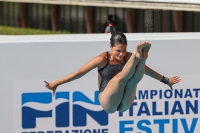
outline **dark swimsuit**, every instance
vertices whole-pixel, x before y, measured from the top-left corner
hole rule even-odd
[[[99,92],[102,92],[105,88],[110,80],[117,74],[120,72],[121,72],[121,71],[126,63],[127,62],[125,57],[124,56],[125,63],[117,64],[110,64],[109,56],[108,52],[106,52],[107,54],[107,64],[102,68],[98,70],[99,73],[101,77],[101,81],[99,89]]]

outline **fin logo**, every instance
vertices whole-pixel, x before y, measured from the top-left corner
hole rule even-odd
[[[70,99],[69,92],[56,92],[54,101],[53,101],[52,97],[52,93],[48,92],[23,93],[21,96],[22,112],[22,128],[25,129],[29,129],[36,128],[37,124],[35,119],[42,119],[49,118],[56,119],[55,120],[55,126],[58,127],[69,127],[70,125],[70,119],[72,119],[72,123],[74,127],[79,127],[86,126],[87,124],[87,117],[88,115],[94,119],[100,126],[104,126],[108,125],[108,113],[106,113],[101,107],[98,98],[98,92],[97,90],[94,94],[94,99],[93,101],[86,96],[81,92],[77,91],[74,91],[72,95],[72,103],[70,106]],[[59,103],[53,106],[47,106],[51,108],[49,108],[41,109],[46,105],[53,103],[51,102],[53,102]],[[52,111],[55,110],[55,118],[53,118]],[[70,110],[72,107],[72,114],[70,114]],[[94,110],[96,106],[98,109]],[[82,105],[84,104],[85,106]]]

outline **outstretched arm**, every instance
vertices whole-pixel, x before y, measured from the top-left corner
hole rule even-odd
[[[145,75],[147,75],[157,80],[161,81],[163,77],[162,75],[148,67],[148,66],[145,65]]]
[[[80,78],[87,73],[93,69],[97,67],[99,67],[97,66],[101,63],[102,59],[100,56],[98,56],[92,59],[83,66],[78,70],[77,71],[63,77],[53,82],[49,83],[47,81],[43,81],[46,83],[46,87],[51,90],[53,91],[53,96],[58,86],[63,84],[74,80]]]
[[[157,80],[162,81],[163,77],[162,75],[148,67],[149,66],[145,66],[145,74]],[[169,77],[168,80],[167,85],[173,90],[172,84],[173,85],[181,81],[180,77],[178,76],[172,76],[174,77]]]

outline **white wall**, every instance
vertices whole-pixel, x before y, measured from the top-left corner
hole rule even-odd
[[[44,87],[43,80],[52,81],[76,70],[93,57],[105,51],[109,50],[109,42],[110,34],[102,34],[80,35],[73,34],[75,35],[55,35],[33,36],[0,36],[0,85],[1,83],[0,104],[1,109],[0,118],[0,132],[9,133],[18,133],[23,131],[21,127],[21,94],[25,92],[51,92]],[[175,89],[200,88],[199,80],[200,74],[200,63],[199,59],[200,55],[199,48],[200,50],[200,33],[166,33],[144,34],[127,34],[128,44],[128,51],[133,51],[138,41],[150,41],[152,44],[147,61],[147,65],[161,74],[167,76],[177,75],[181,76],[182,80],[180,83],[174,86]],[[68,84],[81,88],[76,90],[78,90],[90,95],[97,89],[97,73],[96,69],[83,76],[83,79],[80,79]],[[138,87],[138,90],[145,89],[168,89],[168,87],[158,81],[146,76],[145,75]],[[112,118],[118,114],[110,115],[109,124],[111,125],[106,127],[111,131],[119,131],[113,126],[117,126],[111,122]],[[161,116],[160,118],[168,118],[173,119],[174,117],[183,118],[188,118],[187,114],[186,115]],[[59,91],[66,91],[67,84],[60,86]],[[190,114],[190,118],[200,118],[198,114]],[[131,118],[127,116],[118,120],[126,120]],[[158,131],[157,127],[152,126],[152,131]],[[153,121],[153,119],[158,117],[151,116],[149,120]],[[138,121],[147,117],[137,117]],[[200,127],[195,127],[195,133],[200,129]],[[176,99],[167,99],[171,102]],[[199,101],[199,97],[193,99]],[[180,131],[185,130],[180,127]],[[91,91],[87,88],[93,88]],[[69,89],[70,91],[74,91],[73,89]],[[170,127],[167,129],[171,129],[174,127]],[[137,129],[134,126],[134,131]],[[29,131],[36,131],[34,130],[26,130]],[[143,102],[148,101],[144,99]]]

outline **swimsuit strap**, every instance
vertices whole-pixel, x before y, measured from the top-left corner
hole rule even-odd
[[[106,50],[107,58],[107,64],[106,65],[110,63],[109,56],[108,50],[107,52]]]
[[[125,64],[127,61],[125,57],[124,55]]]

